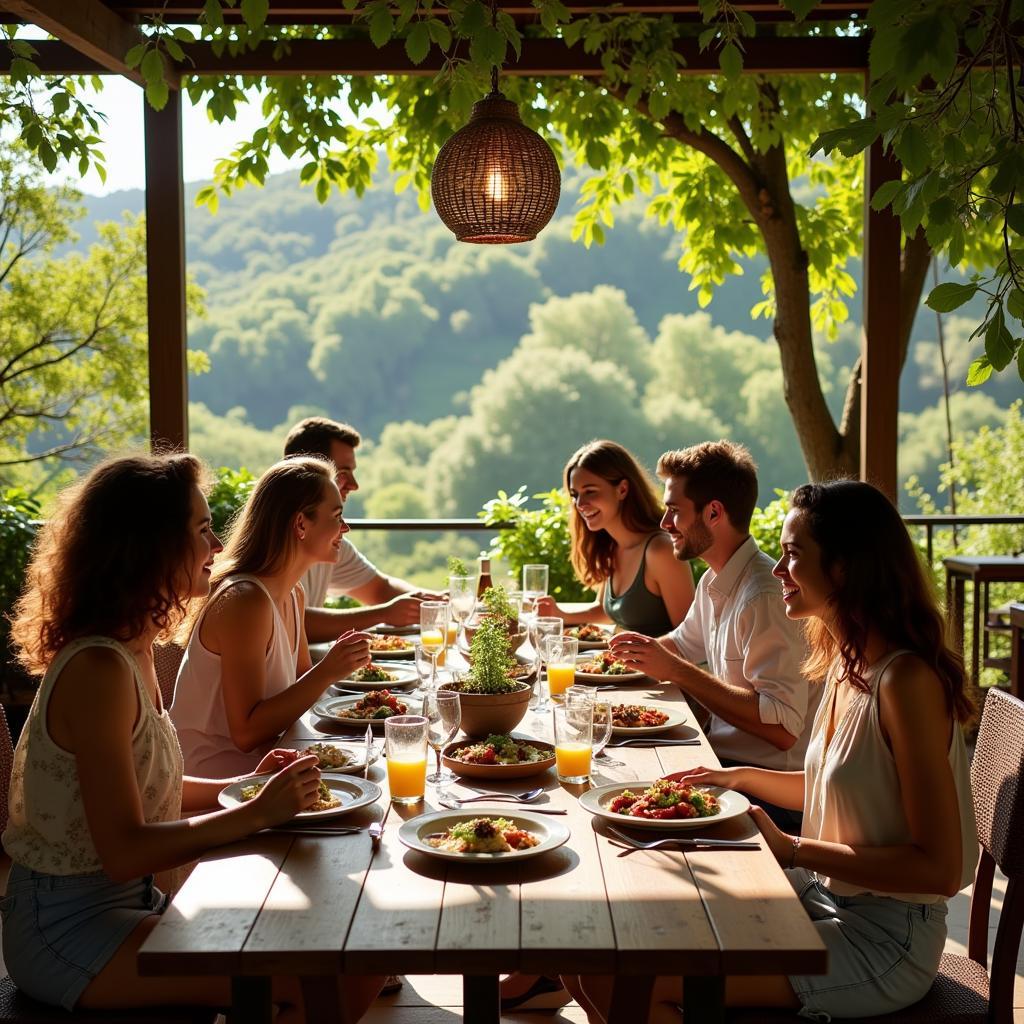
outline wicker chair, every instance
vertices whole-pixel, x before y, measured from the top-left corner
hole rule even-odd
[[[919,1002],[899,1012],[851,1022],[855,1024],[1013,1024],[1013,999],[1016,961],[1024,918],[1024,702],[994,687],[988,692],[972,765],[972,786],[981,854],[972,893],[969,917],[968,956],[943,953],[936,980],[928,994]],[[991,974],[988,970],[987,941],[994,871],[996,864],[1008,879],[1006,894],[999,916]],[[785,1010],[743,1010],[730,1013],[729,1024],[795,1024],[797,1017]]]
[[[155,644],[153,649],[154,653],[154,664],[163,704],[165,708],[170,707],[173,699],[177,674],[184,655],[184,648],[174,642],[166,644]]]
[[[6,829],[8,818],[8,799],[10,780],[13,764],[13,745],[5,710],[0,705],[0,834]]]

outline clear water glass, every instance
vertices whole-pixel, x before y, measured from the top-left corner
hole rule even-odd
[[[549,577],[549,568],[547,564],[528,564],[523,566],[522,573],[522,592],[524,609],[532,612],[536,599],[548,593]]]
[[[543,647],[545,638],[551,636],[561,636],[564,630],[564,622],[562,618],[550,616],[534,616],[531,625],[531,642],[535,651],[535,666],[537,674],[535,692],[538,698],[533,710],[544,711],[549,709],[551,705],[545,692],[542,687]]]
[[[456,622],[461,632],[466,622],[472,615],[476,605],[476,599],[477,577],[451,575],[449,579],[449,601],[452,619]]]
[[[436,786],[439,792],[447,787],[456,778],[453,772],[441,766],[441,754],[443,749],[454,737],[459,728],[461,720],[461,711],[460,698],[458,692],[447,690],[433,690],[426,695],[423,707],[423,714],[428,720],[427,743],[435,752],[436,771],[427,776],[426,782]]]

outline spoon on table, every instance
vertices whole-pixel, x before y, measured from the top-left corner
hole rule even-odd
[[[537,787],[518,794],[488,791],[475,791],[475,795],[468,797],[451,796],[447,799],[461,803],[492,800],[502,800],[528,803],[537,799],[544,791],[543,787]]]

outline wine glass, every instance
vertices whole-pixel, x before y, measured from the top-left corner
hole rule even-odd
[[[420,643],[431,659],[431,667],[430,690],[436,689],[437,681],[437,668],[440,657],[446,646],[450,607],[447,601],[423,601],[420,605]]]
[[[435,753],[436,771],[427,777],[426,781],[437,786],[439,791],[447,787],[455,778],[453,773],[441,767],[441,751],[453,738],[459,727],[461,720],[461,709],[459,693],[452,691],[435,689],[428,692],[424,700],[423,713],[428,721],[427,741]]]
[[[432,671],[433,660],[428,649],[417,639],[414,643],[414,656],[413,660],[418,679],[418,686],[414,692],[421,694],[425,693],[429,690]]]
[[[549,568],[547,564],[525,564],[522,571],[522,586],[523,606],[524,610],[533,613],[536,599],[547,594],[549,581]]]
[[[531,622],[531,641],[534,647],[536,655],[535,664],[537,675],[536,685],[537,703],[533,710],[546,711],[551,705],[541,685],[541,672],[543,665],[544,654],[543,650],[545,638],[551,636],[561,637],[564,629],[564,622],[561,617],[545,616],[533,616]]]
[[[472,576],[451,575],[449,579],[449,602],[451,609],[451,614],[458,627],[460,632],[464,632],[465,623],[471,616],[476,606],[476,590],[477,578]]]
[[[601,755],[612,734],[613,724],[613,715],[611,702],[606,701],[594,701],[593,706],[593,721],[592,752],[594,759]],[[622,762],[616,761],[605,755],[601,762],[607,767],[623,766]]]

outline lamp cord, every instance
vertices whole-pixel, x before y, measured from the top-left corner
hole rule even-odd
[[[491,72],[491,95],[500,95],[498,86],[499,70],[498,65],[492,65]],[[490,0],[492,29],[496,29],[497,13],[497,0]]]

